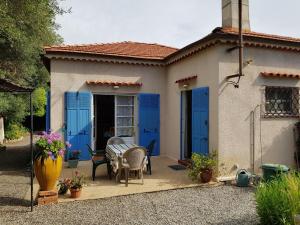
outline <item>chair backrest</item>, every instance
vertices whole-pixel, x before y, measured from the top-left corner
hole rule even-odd
[[[126,159],[126,161],[129,165],[130,168],[129,169],[137,170],[142,168],[145,159],[146,153],[147,155],[147,151],[145,148],[141,147],[135,147],[128,149],[123,155],[123,159]]]
[[[95,155],[95,152],[94,151],[89,144],[87,144],[88,150],[90,155],[93,156]]]
[[[122,138],[118,137],[113,137],[109,138],[109,140],[107,141],[107,145],[118,144],[125,144],[125,142]]]
[[[148,149],[147,154],[150,158],[152,154],[155,146],[156,141],[154,138],[147,147],[147,151]]]

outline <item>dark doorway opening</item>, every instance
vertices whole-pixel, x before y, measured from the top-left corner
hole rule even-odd
[[[181,111],[182,113],[181,117],[182,117],[181,137],[182,141],[181,140],[182,146],[181,148],[182,152],[182,159],[190,159],[192,154],[192,92],[191,90],[187,90],[182,92],[182,102],[181,107],[182,107]]]
[[[105,149],[106,147],[107,141],[110,137],[114,136],[115,113],[115,96],[111,95],[95,95],[94,97],[95,117],[95,131],[94,131],[96,143],[96,149],[101,150]]]

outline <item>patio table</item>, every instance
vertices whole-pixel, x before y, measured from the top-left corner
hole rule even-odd
[[[120,160],[123,160],[122,157],[125,152],[129,149],[133,147],[138,147],[138,145],[134,144],[115,144],[111,145],[107,145],[106,150],[106,156],[109,161],[112,168],[113,172],[117,174],[117,180],[119,179],[120,171],[119,173],[119,168]],[[147,163],[147,156],[145,156],[144,166],[146,167]]]

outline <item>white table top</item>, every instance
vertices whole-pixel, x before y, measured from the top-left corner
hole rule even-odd
[[[112,145],[107,145],[106,152],[108,156],[110,159],[117,158],[120,156],[121,156],[129,149],[133,147],[137,147],[137,145],[135,144],[114,144]]]

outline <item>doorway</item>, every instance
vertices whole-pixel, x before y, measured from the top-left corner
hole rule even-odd
[[[115,132],[115,100],[115,96],[113,95],[94,95],[94,130],[96,150],[104,150],[106,147],[107,141],[109,138],[114,136]]]
[[[94,95],[94,140],[95,146],[97,150],[105,150],[107,142],[110,137],[116,136],[120,137],[127,143],[135,143],[135,118],[136,120],[135,111],[135,97],[127,95]]]
[[[188,90],[186,91],[182,91],[181,94],[181,159],[190,159],[192,154],[192,90]]]

